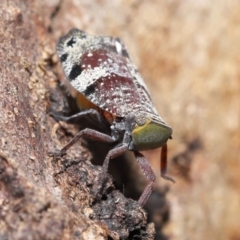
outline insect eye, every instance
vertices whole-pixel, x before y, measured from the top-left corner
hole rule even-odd
[[[145,115],[140,114],[136,115],[135,119],[136,123],[138,126],[142,126],[147,122],[148,118],[147,119],[146,115]]]
[[[67,43],[68,48],[69,47],[73,47],[76,42],[75,38],[72,37]]]

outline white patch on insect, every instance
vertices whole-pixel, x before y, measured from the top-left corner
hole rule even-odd
[[[98,79],[106,77],[110,74],[109,73],[105,68],[98,67],[96,67],[92,69],[87,69],[83,70],[81,74],[78,77],[71,81],[72,86],[76,89],[81,92],[84,92],[88,86],[89,86],[96,82]],[[104,84],[103,82],[100,84]]]
[[[103,60],[101,58],[97,60],[100,62]]]
[[[115,40],[116,51],[120,54],[122,54],[122,46],[120,42],[116,41]]]
[[[91,52],[87,54],[88,57],[92,57],[93,55]]]

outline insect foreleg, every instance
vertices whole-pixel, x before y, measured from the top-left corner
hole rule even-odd
[[[83,136],[90,138],[94,140],[99,141],[111,143],[115,141],[113,139],[112,137],[108,135],[92,129],[87,128],[82,130],[75,136],[75,137],[62,148],[59,152],[51,153],[49,154],[52,155],[60,155],[60,156],[65,154],[68,149],[72,146]]]
[[[144,175],[150,182],[144,190],[138,201],[138,203],[142,206],[144,205],[150,195],[152,191],[154,182],[156,178],[154,173],[150,165],[147,160],[142,154],[138,152],[134,152],[134,154],[136,158],[138,164]]]
[[[122,154],[128,149],[128,145],[127,144],[123,144],[123,145],[118,146],[109,151],[104,161],[103,166],[103,174],[105,175],[108,170],[109,160],[114,158]]]
[[[110,159],[112,159],[124,153],[128,148],[128,144],[124,143],[123,144],[114,148],[109,151],[105,159],[102,168],[102,172],[99,181],[99,188],[97,189],[96,196],[98,200],[99,196],[98,195],[101,190],[102,186],[103,188],[105,177],[106,179],[106,172],[107,174]]]

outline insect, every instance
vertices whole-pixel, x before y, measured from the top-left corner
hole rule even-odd
[[[119,38],[96,36],[89,35],[82,31],[77,29],[72,29],[69,33],[59,39],[57,46],[57,53],[65,73],[70,84],[77,92],[76,100],[81,111],[73,116],[68,117],[52,114],[56,120],[68,121],[88,116],[95,116],[95,120],[103,129],[108,128],[109,134],[103,132],[88,128],[82,130],[64,147],[56,154],[65,154],[67,150],[83,136],[99,141],[113,143],[113,147],[108,153],[104,161],[103,166],[102,181],[106,174],[110,160],[129,150],[133,151],[139,166],[145,176],[149,182],[138,201],[140,205],[144,205],[152,191],[155,178],[154,172],[146,159],[139,151],[153,149],[162,147],[161,156],[161,176],[166,179],[174,181],[166,175],[167,161],[167,141],[171,138],[172,130],[162,119],[157,112],[154,106],[148,91],[143,80],[134,64],[133,64],[123,43]]]

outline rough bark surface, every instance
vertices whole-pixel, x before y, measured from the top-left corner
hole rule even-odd
[[[71,111],[67,95],[60,87],[58,72],[57,60],[53,50],[56,40],[52,33],[51,24],[59,5],[46,9],[36,1],[6,1],[1,3],[0,39],[1,43],[0,54],[0,65],[1,79],[0,84],[1,94],[0,99],[1,107],[0,130],[1,145],[0,156],[0,239],[128,239],[153,239],[155,231],[153,224],[148,224],[146,212],[139,206],[137,202],[126,198],[115,188],[110,177],[106,176],[106,181],[101,188],[101,199],[96,199],[95,193],[98,188],[101,167],[92,165],[90,161],[91,153],[79,144],[67,156],[57,159],[48,156],[47,152],[61,147],[77,133],[78,127],[57,122],[48,115],[48,111],[53,109],[63,113]],[[95,145],[94,149],[103,153],[99,148]]]

